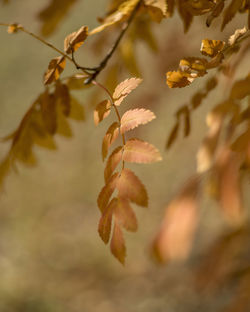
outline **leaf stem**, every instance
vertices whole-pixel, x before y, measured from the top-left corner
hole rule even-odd
[[[103,85],[95,80],[92,80],[92,84],[93,84],[103,89],[107,94],[110,99],[112,107],[114,107],[115,112],[117,116],[119,123],[119,128],[120,130],[121,123],[121,118],[118,110],[115,104],[114,103],[113,97],[112,96],[108,89]],[[124,133],[122,134],[121,135],[121,131],[120,131],[121,137],[122,135],[122,140],[123,146],[124,147],[126,143],[126,141]],[[122,169],[124,169],[125,162],[123,160],[122,163]]]

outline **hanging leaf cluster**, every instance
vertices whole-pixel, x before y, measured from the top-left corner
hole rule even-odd
[[[98,206],[101,212],[101,216],[98,231],[103,241],[107,244],[111,237],[110,248],[113,255],[122,263],[125,261],[126,251],[125,243],[122,232],[123,228],[134,233],[137,229],[137,220],[130,203],[134,203],[142,207],[147,207],[148,203],[148,196],[145,187],[137,176],[129,169],[124,167],[126,163],[151,163],[161,161],[161,156],[158,150],[152,145],[137,138],[126,140],[124,135],[128,132],[141,125],[147,124],[155,118],[154,113],[149,110],[143,109],[132,109],[128,110],[120,117],[118,110],[119,106],[124,103],[125,98],[141,83],[141,79],[135,78],[131,78],[120,83],[115,89],[109,100],[105,100],[98,104],[94,112],[94,121],[96,125],[109,116],[112,107],[117,114],[118,120],[110,125],[103,139],[102,148],[102,157],[104,161],[108,154],[110,147],[120,136],[122,140],[122,145],[117,146],[110,154],[107,160],[104,173],[105,184],[98,197]],[[119,164],[121,167],[120,171],[115,171]],[[112,197],[115,191],[117,194]],[[113,221],[113,231],[112,228],[112,219]]]

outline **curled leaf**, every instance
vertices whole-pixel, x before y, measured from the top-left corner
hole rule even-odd
[[[202,41],[201,48],[200,50],[202,54],[211,57],[215,57],[218,53],[222,51],[225,45],[225,42],[220,40],[216,40],[204,39]]]
[[[64,43],[64,51],[68,54],[72,53],[70,52],[75,52],[84,42],[86,39],[88,35],[88,27],[86,26],[82,26],[79,30],[70,34],[65,38]]]
[[[129,78],[131,79],[127,79],[119,84],[116,88],[113,94],[114,104],[117,106],[119,106],[126,96],[132,92],[142,81],[142,79],[138,78]]]
[[[94,113],[94,121],[95,125],[97,125],[110,114],[111,108],[111,104],[109,100],[105,100],[101,102],[96,106]]]
[[[64,70],[66,63],[65,57],[61,56],[59,57],[57,57],[51,60],[49,64],[48,69],[45,74],[44,79],[44,84],[46,85],[50,84],[54,81],[58,80],[59,77],[63,70]]]

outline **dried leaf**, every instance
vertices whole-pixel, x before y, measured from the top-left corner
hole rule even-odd
[[[45,85],[50,84],[54,81],[58,80],[58,79],[60,75],[64,69],[66,64],[66,61],[64,57],[62,56],[58,57],[57,57],[51,60],[49,64],[48,69],[45,74],[44,79],[44,83]]]
[[[246,78],[235,82],[231,90],[230,98],[235,99],[240,99],[240,100],[250,95],[250,74],[248,74],[248,76]]]
[[[241,7],[244,0],[232,0],[230,4],[226,9],[224,12],[223,20],[221,28],[221,30],[223,30],[227,24],[231,21],[237,12]]]
[[[202,54],[211,57],[215,57],[218,53],[222,51],[225,45],[225,42],[220,40],[216,40],[204,39],[202,41],[201,48],[200,50]]]
[[[234,45],[238,39],[244,35],[247,31],[247,28],[245,27],[241,29],[237,29],[234,34],[229,37],[228,42],[230,46]]]
[[[111,104],[109,100],[105,100],[101,102],[96,106],[94,113],[94,121],[95,125],[97,125],[104,119],[109,116],[111,109]]]
[[[166,0],[144,0],[144,4],[145,4],[152,19],[157,22],[161,22],[162,18],[166,17],[167,9],[167,5]]]
[[[208,61],[204,58],[188,57],[189,58],[182,59],[179,64],[179,69],[183,76],[186,76],[192,78],[200,77],[204,76],[207,72],[206,73],[207,65]]]
[[[126,255],[126,250],[125,243],[122,232],[118,224],[115,221],[110,247],[112,254],[123,264],[124,264]]]
[[[56,84],[55,93],[54,93],[57,103],[57,105],[60,106],[63,114],[68,117],[70,113],[71,108],[70,103],[70,94],[68,88],[66,84],[63,84],[59,81],[58,80]]]
[[[136,217],[127,199],[121,198],[119,196],[117,204],[114,210],[115,218],[116,216],[116,221],[128,231],[134,232],[137,231],[138,226]]]
[[[70,34],[65,38],[64,43],[64,51],[68,54],[72,53],[72,51],[75,52],[84,42],[88,36],[88,27],[86,26],[82,26],[79,30]]]
[[[123,155],[122,157],[123,161],[129,162],[142,163],[148,163],[157,162],[162,160],[162,158],[158,149],[157,149],[152,145],[147,142],[137,139],[134,138],[127,141],[124,147]]]
[[[105,209],[100,219],[98,229],[99,234],[105,244],[107,244],[109,240],[111,231],[112,219],[113,212],[118,203],[118,202],[117,198],[113,198],[109,204]]]
[[[126,96],[132,92],[142,81],[142,79],[138,78],[129,78],[131,79],[127,79],[119,84],[116,88],[113,94],[114,104],[117,106],[119,106]]]
[[[123,198],[128,199],[133,202],[140,206],[145,207],[147,207],[148,203],[148,197],[147,192],[144,186],[139,179],[130,169],[124,168],[121,172],[121,173],[117,181],[116,187],[119,193],[119,198]]]
[[[184,30],[185,34],[188,30],[191,24],[193,19],[193,15],[187,10],[185,6],[183,6],[183,0],[177,0],[177,2],[179,14],[183,22],[184,28]]]
[[[98,197],[97,203],[98,201],[98,206],[102,213],[104,213],[107,206],[110,198],[114,191],[115,190],[118,178],[118,173],[114,173],[110,178],[107,183],[102,189]]]
[[[183,72],[179,71],[168,71],[166,75],[166,82],[170,89],[171,88],[181,88],[190,85],[190,83],[195,79],[187,77],[186,77]]]
[[[119,134],[119,124],[118,122],[114,122],[109,128],[106,133],[103,139],[102,148],[102,156],[103,160],[105,159],[108,153],[108,150],[110,146],[117,138]]]
[[[122,159],[122,147],[120,146],[116,148],[109,157],[107,161],[106,168],[105,166],[104,175],[105,181],[107,184],[107,182],[115,169],[118,165]]]
[[[15,23],[11,24],[9,27],[8,25],[7,32],[10,34],[17,33],[20,28],[22,28],[22,25],[20,24]]]
[[[107,17],[103,20],[103,24],[93,29],[90,33],[90,35],[92,35],[102,31],[107,27],[108,27],[122,21],[126,20],[131,14],[138,4],[140,0],[127,0],[121,3],[121,4],[116,11]]]
[[[198,175],[189,180],[181,191],[179,195],[168,204],[161,228],[154,241],[153,246],[153,251],[158,261],[165,263],[170,260],[182,260],[186,259],[190,252],[192,246],[193,240],[197,225],[198,219],[198,211],[197,213],[198,205],[198,193],[200,184]]]
[[[206,23],[207,26],[209,27],[214,19],[214,18],[218,17],[221,13],[224,7],[224,4],[225,0],[218,0],[216,3],[216,4],[207,18]]]
[[[151,110],[139,109],[132,109],[134,110],[129,110],[126,112],[124,114],[121,119],[121,122],[120,131],[122,134],[139,126],[140,125],[146,124],[151,121],[156,117],[153,112],[149,111]]]
[[[61,21],[68,13],[68,12],[71,8],[77,1],[78,0],[50,0],[48,6],[38,14],[38,16],[42,23],[41,28],[41,32],[43,36],[48,36],[52,34],[55,30],[58,25]]]
[[[42,116],[44,123],[45,126],[48,132],[52,135],[56,133],[57,127],[56,105],[55,97],[54,95],[49,93],[47,89],[41,96],[40,99],[40,101]]]

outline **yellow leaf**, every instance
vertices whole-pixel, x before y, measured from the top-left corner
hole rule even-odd
[[[20,24],[15,23],[11,24],[9,27],[8,25],[7,32],[10,33],[8,34],[17,33],[20,28],[22,28],[22,25]]]
[[[54,81],[58,80],[59,77],[63,70],[64,70],[66,63],[65,57],[61,56],[59,57],[57,57],[51,60],[49,64],[48,69],[45,74],[44,79],[44,83],[45,85],[50,84]]]
[[[65,38],[64,43],[64,51],[68,54],[69,54],[76,51],[84,42],[88,36],[88,27],[86,26],[82,26],[79,30],[70,34]]]
[[[166,75],[166,82],[170,89],[171,88],[181,88],[189,85],[194,79],[195,78],[190,78],[185,76],[183,72],[179,71],[168,71]]]
[[[109,100],[105,100],[101,102],[96,106],[96,107],[94,111],[94,121],[95,125],[97,125],[110,114],[111,108],[111,104]]]
[[[161,22],[162,18],[166,17],[167,9],[167,5],[166,0],[144,0],[144,4],[145,4],[152,19],[157,22]]]

